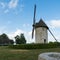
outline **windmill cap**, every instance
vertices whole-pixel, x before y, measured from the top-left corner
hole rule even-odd
[[[50,29],[48,27],[42,19],[40,19],[40,21],[34,25],[36,29],[37,28],[40,27],[44,27],[48,29]]]

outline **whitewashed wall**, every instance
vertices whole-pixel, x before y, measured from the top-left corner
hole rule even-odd
[[[40,28],[36,28],[35,31],[35,39],[36,43],[44,43],[44,39],[46,39],[46,43],[48,43],[48,33],[47,28],[43,27],[38,27]]]

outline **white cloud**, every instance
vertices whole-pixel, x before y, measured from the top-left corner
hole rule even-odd
[[[49,27],[55,37],[59,42],[60,40],[60,34],[59,36],[60,32],[60,20],[50,20],[46,22],[46,23]],[[52,37],[50,33],[48,34],[49,40],[50,41],[55,41],[53,37]]]
[[[60,20],[52,20],[51,23],[52,26],[56,27],[60,27]]]
[[[49,20],[51,21],[47,21],[48,26],[51,28],[60,28],[60,20]]]
[[[55,33],[52,32],[55,37],[56,38],[59,43],[60,41],[60,34],[59,36],[60,33],[56,31],[55,32]],[[52,42],[56,41],[50,33],[48,33],[48,41],[52,41]]]
[[[27,43],[31,43],[34,42],[34,39],[31,38],[31,31],[27,32],[28,31],[24,31],[20,29],[17,29],[15,32],[8,34],[9,38],[14,39],[14,37],[17,35],[21,35],[19,34],[24,33],[25,37],[27,41]]]
[[[12,32],[8,33],[6,32],[9,32],[6,30],[6,26],[5,26],[1,28],[0,26],[0,35],[2,33],[7,33],[7,35],[9,36],[9,38],[16,40],[13,38],[17,35],[21,35],[19,34],[24,33],[24,35],[27,41],[27,43],[31,43],[35,42],[35,31],[34,34],[34,39],[32,39],[32,30],[30,31],[26,31],[19,29],[16,30]],[[60,37],[59,34],[60,34],[58,30],[56,32],[55,30],[53,31],[52,32],[57,39],[59,41],[60,41]],[[48,33],[49,41],[55,41],[53,37],[52,37],[50,33]],[[54,33],[54,31],[55,31],[55,32]]]
[[[23,31],[19,29],[16,30],[16,31],[12,33],[12,32],[9,34],[8,35],[10,38],[15,39],[13,38],[17,35],[21,35],[19,34],[23,33]]]
[[[27,24],[23,24],[23,27],[29,27],[31,25]]]
[[[18,4],[18,0],[11,0],[8,5],[9,8],[16,8]]]
[[[22,33],[26,33],[25,32],[19,29],[17,29],[15,33],[14,34],[14,35],[18,35]]]
[[[3,11],[4,13],[8,13],[8,12],[13,11],[15,15],[16,14],[16,15],[19,14],[19,12],[22,12],[24,7],[24,4],[19,4],[20,6],[18,6],[18,2],[19,2],[19,0],[10,0],[9,2],[0,2],[0,7],[3,8],[0,10]],[[17,10],[17,7],[18,7],[18,10]],[[20,1],[21,2],[21,0]],[[14,10],[14,11],[13,10]]]

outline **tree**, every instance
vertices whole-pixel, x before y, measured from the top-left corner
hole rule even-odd
[[[25,37],[23,33],[21,33],[20,37],[18,34],[15,38],[16,42],[16,44],[25,44],[26,42],[26,41]]]
[[[24,43],[25,45],[26,41],[24,34],[21,34],[20,38],[22,43]]]
[[[16,42],[16,44],[20,44],[20,36],[18,34],[15,38]]]
[[[13,42],[10,38],[9,40],[8,36],[4,33],[0,35],[0,45],[8,45],[13,43]]]
[[[14,41],[11,39],[9,39],[10,44],[14,44]]]
[[[1,45],[5,44],[9,44],[9,40],[8,36],[4,33],[1,35],[0,36],[0,44],[3,44]]]

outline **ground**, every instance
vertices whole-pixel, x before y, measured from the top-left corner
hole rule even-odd
[[[8,46],[0,46],[0,60],[38,60],[38,55],[45,52],[60,52],[60,48],[47,49],[35,49],[27,50],[15,49],[8,48]]]

